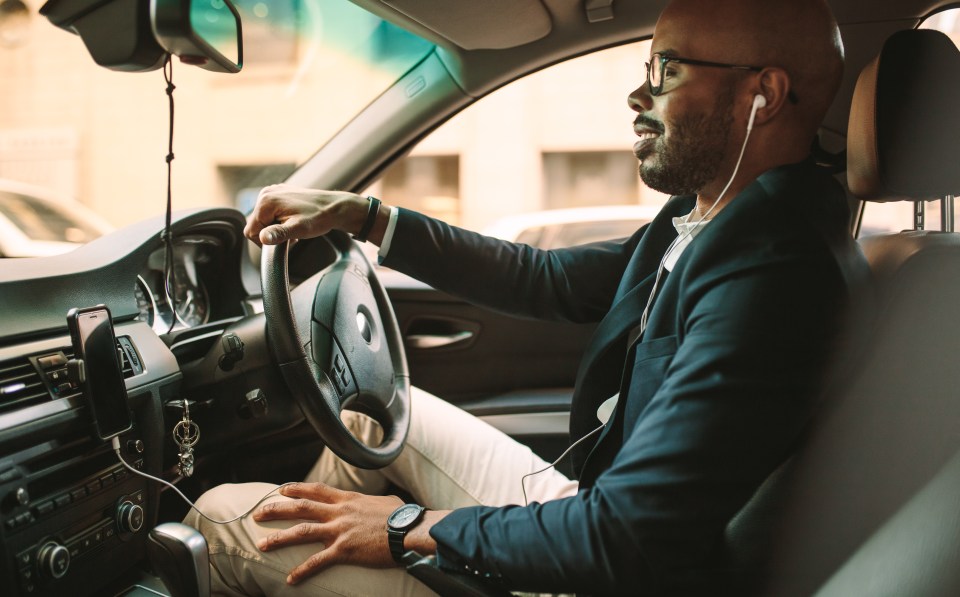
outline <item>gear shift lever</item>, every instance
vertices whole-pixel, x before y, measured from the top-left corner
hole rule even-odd
[[[163,523],[150,531],[147,543],[148,556],[153,569],[160,577],[170,592],[172,597],[210,597],[210,585],[209,559],[206,541],[198,531],[189,526],[178,523]]]

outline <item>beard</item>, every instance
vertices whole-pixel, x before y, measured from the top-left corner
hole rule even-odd
[[[673,123],[669,136],[658,138],[650,155],[641,161],[639,168],[640,177],[649,188],[671,195],[695,195],[708,183],[714,180],[725,156],[733,122],[734,89],[730,87],[723,90],[717,97],[711,112],[684,116]]]

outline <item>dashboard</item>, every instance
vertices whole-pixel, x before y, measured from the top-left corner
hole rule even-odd
[[[277,395],[270,379],[259,380],[257,369],[271,369],[262,316],[254,313],[249,297],[259,295],[259,276],[242,233],[244,217],[233,209],[203,209],[174,214],[172,251],[163,241],[164,218],[154,218],[117,231],[63,255],[48,258],[0,261],[0,302],[5,308],[0,324],[0,582],[4,595],[93,595],[116,591],[107,587],[133,572],[144,559],[147,531],[159,520],[160,486],[131,473],[118,461],[109,443],[98,438],[82,386],[71,375],[70,364],[75,357],[66,319],[68,309],[106,304],[112,313],[133,427],[119,437],[123,457],[130,465],[150,474],[176,481],[169,465],[176,459],[169,433],[185,402],[197,404],[197,419],[207,424],[209,442],[228,441],[210,420],[238,419],[235,395],[243,399],[242,384],[255,384]],[[221,336],[230,329],[255,349],[236,373],[216,368]],[[281,406],[271,412],[285,423],[298,417]],[[256,423],[233,433],[249,435]]]
[[[222,261],[221,256],[224,250],[224,241],[218,236],[207,234],[192,234],[174,240],[172,251],[172,264],[167,263],[165,248],[158,248],[149,255],[146,266],[137,277],[134,293],[138,309],[137,319],[146,323],[160,335],[179,329],[191,328],[208,323],[211,318],[210,287],[217,287],[219,280],[210,280],[209,265]]]

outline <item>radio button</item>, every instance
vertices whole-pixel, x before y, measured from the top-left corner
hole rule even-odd
[[[144,523],[144,512],[142,507],[129,501],[125,501],[118,506],[117,517],[117,522],[120,529],[125,532],[136,533],[141,529]]]
[[[54,502],[57,507],[63,507],[71,503],[71,496],[66,494],[55,497]]]
[[[33,594],[36,590],[36,585],[33,578],[33,571],[28,569],[26,570],[21,570],[20,573],[21,585],[24,594]]]
[[[21,580],[22,580],[23,584],[28,584],[34,582],[34,574],[32,568],[24,568],[19,571]]]
[[[70,554],[67,548],[52,541],[47,543],[39,550],[38,555],[39,571],[50,578],[57,579],[61,578],[67,573],[70,563]]]
[[[101,484],[99,480],[94,480],[86,484],[86,488],[89,493],[92,494],[100,490]]]
[[[75,502],[83,498],[87,495],[87,491],[84,487],[80,487],[71,491],[70,495]]]
[[[55,509],[55,505],[53,501],[48,500],[37,505],[35,509],[37,516],[43,516],[50,513]]]
[[[24,567],[28,567],[32,565],[33,561],[33,550],[26,550],[17,555],[16,560],[19,566]]]

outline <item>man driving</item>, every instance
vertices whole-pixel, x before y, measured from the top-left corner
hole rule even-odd
[[[837,25],[824,0],[673,0],[656,24],[645,82],[630,95],[640,176],[649,187],[673,195],[655,220],[629,238],[548,252],[489,238],[359,195],[278,185],[263,189],[245,232],[254,241],[268,245],[342,229],[379,245],[383,264],[480,305],[521,316],[600,323],[585,352],[577,377],[569,425],[575,481],[547,468],[529,449],[434,396],[415,390],[411,398],[412,422],[406,446],[397,461],[378,472],[356,469],[325,450],[305,482],[286,485],[240,522],[214,525],[192,511],[185,520],[208,538],[215,594],[410,595],[432,594],[395,561],[403,549],[437,555],[440,568],[483,576],[512,590],[630,595],[718,594],[729,580],[721,560],[724,528],[790,452],[814,413],[847,304],[866,267],[849,234],[849,216],[844,190],[808,156],[817,130],[840,84],[844,54]],[[197,507],[212,518],[231,519],[252,507],[273,486],[254,483],[216,487],[202,497]],[[355,413],[344,413],[344,423],[369,445],[379,442],[377,425]],[[417,504],[404,506],[398,497],[381,495],[391,483],[408,492]]]

